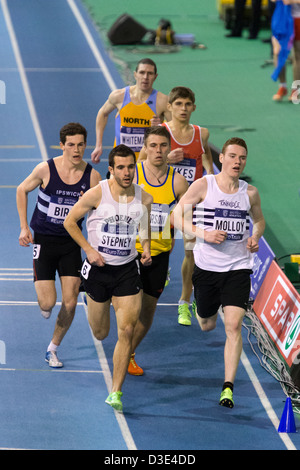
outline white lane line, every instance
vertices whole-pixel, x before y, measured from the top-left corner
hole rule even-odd
[[[116,89],[117,87],[101,54],[82,16],[74,0],[67,0],[67,1],[85,37],[98,64],[102,71],[106,81],[112,91]]]
[[[36,372],[41,373],[39,372],[45,373],[43,372],[50,373],[61,373],[59,374],[66,373],[77,373],[96,374],[103,374],[103,370],[70,370],[62,368],[63,369],[50,369],[52,368],[44,369],[27,369],[7,368],[0,368],[0,371],[3,372]]]
[[[112,378],[109,366],[102,343],[102,342],[96,339],[90,329],[98,357],[101,369],[103,372],[104,378],[108,392],[110,393],[112,385]],[[118,412],[114,410],[115,417],[118,423],[121,432],[128,449],[129,450],[137,450],[135,443],[129,428],[126,420],[123,414]],[[84,308],[87,317],[87,308],[84,303]]]
[[[254,371],[248,358],[246,354],[243,349],[241,357],[241,361],[247,373],[260,400],[262,405],[266,412],[277,433],[277,430],[280,422],[266,394],[263,389],[259,380]],[[292,441],[287,434],[282,433],[278,433],[278,435],[286,446],[287,450],[297,450],[295,446]],[[222,320],[224,324],[224,314],[220,308],[219,314]]]
[[[15,57],[21,80],[30,115],[36,136],[39,146],[42,158],[44,161],[48,160],[48,157],[45,143],[42,134],[39,122],[38,120],[29,85],[26,75],[17,40],[11,19],[9,11],[7,4],[7,0],[1,0],[1,5],[7,28],[10,39]]]

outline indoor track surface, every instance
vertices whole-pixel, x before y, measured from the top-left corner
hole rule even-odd
[[[124,414],[116,413],[105,402],[111,384],[112,356],[117,336],[113,310],[110,337],[101,343],[93,339],[87,320],[85,306],[80,296],[75,321],[60,347],[59,356],[66,366],[60,370],[51,370],[43,359],[52,335],[60,300],[48,321],[41,317],[32,280],[32,249],[18,246],[18,238],[20,229],[15,200],[16,187],[40,161],[59,155],[59,128],[71,121],[78,121],[88,129],[87,161],[95,142],[95,120],[97,112],[111,90],[124,86],[121,76],[106,52],[99,35],[86,10],[78,0],[0,0],[0,25],[1,37],[0,60],[1,81],[0,112],[0,181],[2,240],[0,272],[0,449],[83,450],[164,450],[168,451],[231,450],[300,450],[299,434],[278,433],[277,429],[286,399],[280,385],[262,368],[248,345],[245,332],[243,353],[237,376],[234,395],[236,406],[231,410],[218,406],[223,379],[224,325],[220,317],[216,331],[206,334],[201,332],[194,317],[191,328],[177,325],[177,304],[181,288],[180,266],[183,255],[182,240],[177,240],[171,258],[171,281],[160,299],[152,329],[137,350],[137,362],[146,370],[143,377],[127,376],[123,390]],[[104,178],[107,171],[107,153],[113,142],[114,130],[112,117],[105,134],[106,154],[97,168]],[[30,217],[37,197],[35,193],[30,196],[28,211]]]

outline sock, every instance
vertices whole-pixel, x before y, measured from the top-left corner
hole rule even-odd
[[[287,88],[287,83],[280,83],[280,87],[282,87]]]
[[[185,300],[179,300],[178,303],[178,305],[188,304],[189,306],[189,302]]]
[[[48,310],[42,310],[41,308],[41,312],[42,316],[46,319],[49,319],[51,315],[52,309]]]
[[[227,388],[229,388],[233,391],[234,384],[230,382],[224,382],[223,386],[222,391],[226,389]]]
[[[49,351],[56,352],[58,347],[57,345],[56,345],[51,341],[48,347],[47,351]]]

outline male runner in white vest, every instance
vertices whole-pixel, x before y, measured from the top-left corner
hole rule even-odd
[[[219,174],[206,176],[194,182],[176,207],[172,217],[174,226],[192,236],[196,236],[196,244],[194,248],[195,268],[193,275],[194,295],[194,311],[202,331],[212,331],[216,326],[219,307],[223,306],[226,337],[224,356],[225,364],[225,380],[220,400],[220,405],[232,408],[234,404],[233,397],[233,386],[242,350],[242,340],[241,329],[250,294],[250,276],[253,265],[253,253],[258,251],[259,247],[258,243],[265,229],[265,221],[262,213],[259,193],[256,188],[239,179],[239,177],[245,168],[248,150],[245,141],[239,138],[232,138],[225,143],[219,158],[223,168]],[[251,236],[249,230],[251,214],[253,221],[253,231]]]
[[[71,210],[65,221],[64,226],[75,241],[85,252],[87,257],[83,264],[81,272],[85,291],[87,295],[88,319],[94,335],[98,340],[102,340],[108,335],[110,327],[110,303],[114,308],[117,321],[118,337],[113,356],[113,371],[112,390],[105,402],[118,411],[122,411],[121,391],[132,351],[132,339],[135,326],[139,318],[142,302],[142,290],[136,246],[136,235],[138,227],[142,246],[141,263],[145,265],[151,265],[150,238],[150,210],[153,198],[140,187],[133,183],[136,161],[134,151],[122,144],[112,149],[109,155],[109,171],[113,177],[103,181],[96,187],[86,193]],[[77,222],[88,213],[87,224],[88,241],[78,228]]]

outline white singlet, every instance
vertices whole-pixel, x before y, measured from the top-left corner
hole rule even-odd
[[[142,189],[134,183],[135,195],[131,203],[124,203],[115,201],[111,193],[108,180],[104,180],[100,182],[102,193],[102,199],[97,209],[89,212],[86,224],[89,244],[101,254],[107,264],[112,265],[122,265],[128,263],[137,257],[136,244],[137,227],[143,214],[143,208],[141,199],[142,195]]]
[[[227,232],[227,238],[221,245],[204,242],[198,238],[194,248],[194,257],[196,265],[201,269],[210,271],[221,272],[243,269],[252,269],[253,263],[253,256],[247,248],[247,241],[250,236],[249,230],[250,220],[249,212],[250,210],[250,201],[247,193],[248,183],[239,179],[239,188],[237,192],[233,194],[223,193],[219,188],[214,175],[205,176],[207,183],[207,193],[204,201],[196,205],[193,216],[193,223],[197,226],[208,231],[218,230]]]

